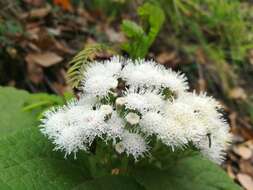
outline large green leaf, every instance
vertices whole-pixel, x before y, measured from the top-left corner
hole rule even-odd
[[[11,88],[0,88],[0,104],[1,110],[0,121],[6,120],[0,126],[1,135],[0,136],[0,190],[57,190],[72,189],[97,190],[101,189],[110,190],[114,189],[121,190],[145,190],[143,189],[152,190],[171,190],[205,189],[216,190],[233,190],[240,189],[228,177],[224,171],[209,161],[204,159],[198,153],[184,154],[186,153],[163,156],[163,161],[167,159],[167,166],[160,169],[147,165],[142,167],[138,166],[131,172],[129,176],[117,176],[107,175],[100,177],[94,177],[90,163],[92,156],[83,153],[79,153],[76,160],[71,157],[64,159],[64,155],[59,152],[53,151],[53,145],[39,131],[34,114],[28,112],[24,113],[21,108],[31,95],[23,91],[15,90]],[[96,169],[99,170],[101,166]]]
[[[145,188],[143,187],[134,180],[133,178],[125,176],[104,176],[106,177],[102,177],[95,180],[88,181],[74,188],[74,190],[97,190],[145,190]]]
[[[0,189],[13,190],[19,189],[30,190],[37,189],[41,190],[50,189],[60,189],[58,190],[66,189],[66,190],[74,188],[81,189],[98,190],[102,187],[106,187],[106,189],[113,189],[117,186],[117,189],[139,189],[140,185],[130,178],[121,176],[116,179],[113,175],[95,179],[90,176],[89,170],[86,166],[85,159],[87,155],[78,155],[78,159],[75,160],[71,158],[64,159],[64,155],[58,152],[52,152],[53,147],[46,138],[44,138],[36,128],[32,129],[26,129],[15,133],[1,139],[0,142]],[[122,183],[119,187],[120,181]]]
[[[24,128],[33,126],[35,123],[35,118],[30,116],[32,115],[31,114],[26,112],[22,112],[22,108],[24,104],[29,98],[30,94],[25,91],[21,90],[15,90],[14,88],[4,87],[6,88],[0,87],[0,137],[4,135],[8,134],[18,129],[22,129]]]
[[[149,167],[141,167],[135,170],[133,174],[135,177],[136,181],[143,185],[147,190],[161,190],[159,189],[168,190],[193,190],[191,189],[198,190],[238,190],[241,188],[234,183],[220,167],[202,157],[201,155],[195,152],[193,152],[184,157],[179,158],[176,160],[172,161],[166,169],[161,169]]]

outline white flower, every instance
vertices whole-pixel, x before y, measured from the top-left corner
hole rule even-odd
[[[167,126],[166,121],[163,115],[160,114],[156,112],[152,112],[151,110],[151,112],[147,112],[143,114],[141,119],[140,122],[141,129],[145,134],[149,135],[153,135],[153,134],[157,135],[161,135],[162,134],[167,130]]]
[[[128,62],[128,63],[123,69],[121,73],[121,77],[125,80],[127,84],[135,88],[142,87],[152,88],[154,86],[158,88],[163,87],[167,87],[174,91],[178,93],[182,93],[189,88],[184,75],[175,72],[171,70],[167,70],[162,66],[152,61],[136,60],[138,61],[132,62]]]
[[[67,127],[70,122],[69,121],[68,115],[64,109],[56,109],[54,108],[44,113],[45,118],[42,118],[40,128],[41,126],[41,132],[44,134],[48,135],[49,138],[53,139],[53,138],[58,136],[60,131]]]
[[[106,96],[111,89],[115,89],[117,87],[118,83],[117,79],[121,70],[121,64],[120,59],[119,57],[115,57],[110,60],[109,60],[102,62],[96,62],[89,65],[84,74],[84,80],[82,81],[83,89],[84,92],[93,96]]]
[[[199,113],[199,115],[204,116],[204,115],[208,117],[216,117],[220,115],[217,111],[218,110],[222,108],[220,104],[215,100],[211,97],[206,95],[205,93],[200,93],[198,96],[195,92],[191,93],[187,92],[189,93],[185,93],[178,97],[178,101],[186,104],[192,107],[195,111]]]
[[[107,95],[111,90],[111,89],[115,89],[117,87],[118,83],[117,79],[115,77],[104,75],[94,75],[94,76],[87,78],[85,82],[84,83],[83,89],[85,93],[86,93],[93,96],[100,96],[102,97]]]
[[[76,152],[77,154],[78,150],[87,150],[88,148],[84,141],[85,134],[88,134],[86,133],[85,133],[84,129],[79,126],[75,127],[64,128],[61,132],[60,135],[53,139],[53,143],[56,144],[55,150],[61,150],[65,151],[65,156],[70,155],[68,154],[74,153],[74,154],[76,158]]]
[[[173,152],[176,147],[183,148],[188,144],[188,137],[187,139],[186,134],[187,134],[184,128],[176,121],[172,119],[167,119],[166,122],[166,128],[161,131],[162,133],[159,134],[158,137],[164,144],[172,148]]]
[[[105,71],[104,69],[103,74],[107,73],[105,72],[111,73],[108,75],[119,77],[122,67],[122,63],[123,59],[122,58],[118,56],[115,56],[113,57],[109,60],[107,60],[103,63],[105,67]]]
[[[206,127],[201,122],[196,115],[193,109],[188,105],[176,100],[176,101],[172,102],[167,108],[166,112],[167,118],[167,122],[170,127],[170,132],[175,137],[174,139],[178,142],[184,143],[186,144],[191,141],[196,142],[194,141],[198,141],[201,137],[206,135],[207,133]]]
[[[89,111],[89,108],[85,106],[79,106],[76,100],[71,100],[67,105],[60,108],[53,108],[44,113],[44,118],[40,121],[42,122],[40,126],[43,133],[48,135],[51,139],[59,135],[60,131],[64,129],[75,125],[79,122],[80,118],[80,115],[82,111],[88,109]]]
[[[79,100],[75,103],[78,105],[82,106],[86,106],[90,108],[91,109],[95,106],[96,108],[96,105],[100,104],[99,99],[97,97],[89,95],[86,94],[86,95],[81,94]]]
[[[163,78],[161,79],[162,81],[162,86],[165,87],[169,88],[172,91],[178,93],[176,94],[181,94],[185,92],[185,91],[189,89],[188,82],[187,84],[187,79],[184,74],[178,73],[175,72],[170,69],[166,69],[168,70],[163,70]]]
[[[81,106],[77,103],[73,103],[61,109],[49,111],[50,112],[45,113],[44,118],[41,125],[41,130],[44,134],[49,136],[53,141],[56,145],[56,149],[60,149],[65,151],[67,156],[70,152],[76,153],[79,149],[84,150],[88,150],[88,148],[96,137],[102,138],[102,136],[105,132],[105,125],[104,119],[105,113],[98,110],[92,110],[87,106]]]
[[[116,141],[117,138],[121,139],[125,129],[124,128],[125,124],[123,119],[119,117],[118,116],[116,112],[112,112],[112,115],[110,119],[106,122],[107,124],[105,128],[105,132],[107,136],[107,139],[110,140],[111,140],[112,138],[113,142],[117,142]]]
[[[150,137],[154,136],[163,143],[174,150],[176,148],[186,148],[189,143],[193,144],[202,154],[215,162],[220,163],[224,157],[226,149],[230,142],[229,127],[222,117],[222,115],[218,110],[222,108],[219,103],[204,93],[199,94],[187,92],[188,88],[186,77],[182,74],[173,71],[152,61],[146,61],[141,59],[134,61],[117,57],[113,57],[112,59],[101,62],[95,62],[89,65],[85,71],[82,86],[83,93],[78,100],[73,100],[65,106],[58,108],[53,108],[45,113],[40,125],[42,133],[48,136],[56,146],[55,149],[64,150],[67,156],[72,153],[76,154],[78,150],[89,151],[90,146],[94,140],[98,138],[108,144],[112,144],[118,153],[125,153],[133,156],[135,160],[145,156],[149,150],[148,142]],[[172,93],[171,99],[164,96],[167,91]],[[128,124],[135,126],[134,128],[128,127]]]
[[[224,160],[226,153],[225,155],[225,150],[227,149],[231,142],[231,136],[229,133],[229,127],[227,123],[221,119],[214,119],[212,122],[213,127],[210,129],[209,127],[209,133],[205,136],[202,137],[199,142],[194,142],[194,143],[198,149],[199,148],[202,154],[210,159],[215,162],[219,164]]]
[[[122,66],[121,59],[120,57],[114,57],[109,60],[104,61],[100,62],[96,61],[89,64],[84,74],[84,78],[86,79],[91,77],[94,76],[100,76],[104,75],[109,76],[115,76],[115,77],[119,76],[121,69]]]
[[[135,62],[128,62],[121,72],[121,75],[122,79],[126,81],[128,85],[130,85],[137,88],[138,87],[146,86],[148,87],[155,86],[159,86],[161,85],[159,80],[156,80],[162,77],[160,67],[156,64],[152,62],[146,62],[142,60],[139,60]]]
[[[123,148],[127,155],[132,155],[136,161],[137,161],[139,157],[142,157],[146,155],[144,154],[147,154],[149,150],[149,147],[146,142],[144,138],[138,134],[137,133],[133,133],[125,132],[123,135],[121,143]]]
[[[162,98],[162,96],[157,93],[158,92],[142,90],[138,92],[134,90],[130,90],[125,93],[125,97],[124,97],[126,102],[125,104],[126,108],[134,110],[136,110],[142,113],[147,111],[154,110],[161,110],[165,104],[165,102]]]
[[[140,120],[140,116],[138,114],[131,112],[127,114],[125,118],[128,123],[132,125],[134,125],[138,124]]]

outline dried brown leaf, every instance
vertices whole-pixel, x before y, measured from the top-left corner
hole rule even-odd
[[[160,53],[157,57],[157,61],[161,64],[165,64],[174,60],[174,58],[175,60],[177,56],[176,52],[164,52]]]
[[[108,27],[106,27],[105,32],[108,37],[108,39],[112,42],[122,43],[122,42],[126,41],[126,39],[123,33],[116,31],[112,28]]]
[[[252,177],[253,177],[253,166],[251,162],[251,160],[240,160],[239,164],[240,170],[241,172],[249,175]]]
[[[231,165],[227,165],[227,172],[229,176],[233,179],[235,179],[236,176],[235,175],[233,171],[233,169]]]
[[[235,99],[239,99],[243,100],[247,99],[247,95],[244,89],[239,87],[235,87],[237,88],[232,89],[229,93],[230,98]]]
[[[51,52],[46,52],[42,53],[31,53],[26,56],[26,61],[30,63],[35,63],[43,67],[49,67],[58,63],[62,61],[63,59],[63,58],[55,53]]]
[[[42,18],[48,15],[50,12],[52,8],[51,7],[48,3],[45,7],[36,9],[32,9],[29,13],[28,16],[32,17],[33,18]]]
[[[247,190],[253,190],[253,180],[249,175],[241,173],[240,172],[237,176],[237,178],[241,185]]]
[[[249,148],[243,145],[238,145],[240,146],[234,146],[233,151],[238,155],[242,157],[242,159],[247,160],[251,158],[252,156],[252,150]]]
[[[28,79],[34,83],[34,84],[38,84],[42,82],[44,77],[43,70],[40,65],[35,64],[31,61],[29,57],[26,57],[25,59],[27,63],[27,75]]]

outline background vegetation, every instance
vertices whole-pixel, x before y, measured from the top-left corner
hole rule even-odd
[[[209,94],[219,99],[224,106],[224,112],[231,125],[231,130],[234,135],[233,145],[229,151],[227,160],[223,167],[230,177],[246,189],[252,189],[253,185],[253,59],[253,6],[252,1],[242,0],[139,0],[96,0],[90,1],[72,0],[0,0],[0,86],[11,86],[31,92],[44,92],[61,96],[50,96],[43,94],[37,94],[22,103],[22,108],[26,114],[31,111],[34,116],[38,118],[43,110],[49,106],[62,104],[78,91],[79,73],[85,70],[85,63],[94,59],[105,59],[114,54],[121,54],[128,57],[136,58],[141,57],[154,59],[167,67],[171,67],[175,70],[182,70],[188,76],[191,87],[201,91],[206,90]],[[0,113],[2,120],[11,121],[10,116],[4,116]],[[1,91],[1,98],[9,96]],[[17,96],[9,101],[18,101]],[[1,104],[3,109],[9,106]],[[13,137],[8,137],[8,143]],[[118,179],[123,181],[130,179]],[[74,86],[75,92],[71,91]]]

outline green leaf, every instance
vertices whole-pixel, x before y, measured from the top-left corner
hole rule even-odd
[[[22,111],[27,112],[33,112],[37,119],[41,118],[43,114],[42,113],[52,106],[57,106],[62,105],[67,102],[66,101],[65,97],[58,96],[54,95],[51,95],[43,93],[37,93],[29,96],[29,98],[24,103],[24,107],[23,105]]]
[[[52,151],[53,147],[46,138],[42,136],[36,127],[29,129],[25,129],[0,140],[0,189],[18,189],[32,190],[35,189],[41,190],[48,189],[60,189],[58,190],[66,189],[66,190],[74,188],[79,189],[99,190],[102,187],[106,187],[103,189],[114,189],[118,187],[117,189],[140,189],[138,184],[131,178],[122,176],[118,177],[112,176],[107,176],[100,178],[91,178],[89,170],[86,166],[87,155],[83,154],[79,154],[76,160],[70,157],[68,159],[64,159],[64,155],[58,152]]]
[[[143,31],[142,27],[141,27],[136,23],[132,21],[128,20],[123,20],[123,22],[121,26],[122,31],[128,36],[126,37],[142,37],[140,36],[144,35],[144,31]]]
[[[27,92],[22,90],[18,90],[18,91],[13,88],[5,87],[7,88],[0,87],[0,122],[0,137],[12,133],[12,132],[17,130],[22,129],[33,126],[36,122],[34,117],[31,116],[31,113],[23,112],[22,109],[25,103],[29,98],[31,96]]]
[[[145,3],[144,5],[138,8],[138,15],[143,18],[148,20],[150,27],[148,34],[149,44],[151,45],[155,39],[163,24],[165,19],[165,15],[163,11],[160,7],[149,3]]]
[[[165,18],[163,11],[161,8],[155,5],[149,3],[145,3],[145,4],[138,8],[138,15],[142,18],[144,22],[143,26],[141,26],[136,23],[132,21],[126,20],[124,20],[121,26],[121,29],[124,33],[129,39],[129,42],[125,43],[122,45],[122,49],[126,51],[132,58],[142,58],[146,56],[150,47],[154,41],[157,35],[161,28]],[[147,25],[147,27],[144,26]]]
[[[101,189],[110,190],[108,189],[115,190],[113,189],[122,190],[145,190],[145,188],[143,187],[134,180],[133,178],[125,176],[107,176],[96,179],[98,180],[89,181],[73,189],[76,190],[92,190],[96,189],[101,190]]]
[[[177,156],[168,157],[170,163],[167,168],[160,169],[152,167],[140,167],[135,170],[133,174],[135,177],[136,181],[143,185],[146,190],[184,190],[222,190],[237,190],[242,189],[237,185],[236,185],[220,167],[215,164],[204,158],[197,152],[192,151],[187,154],[180,154],[181,157]]]
[[[76,163],[79,161],[73,162],[69,160],[64,160],[64,156],[52,151],[52,147],[44,137],[40,133],[38,129],[34,125],[34,129],[26,129],[22,131],[19,131],[15,134],[10,135],[0,140],[0,188],[4,184],[13,189],[51,189],[55,188],[58,189],[67,189],[86,180],[89,177],[82,171],[85,167],[79,167]]]

